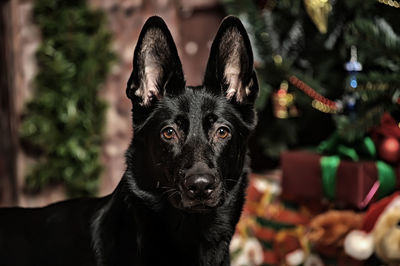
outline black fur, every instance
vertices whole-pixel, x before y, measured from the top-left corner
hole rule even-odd
[[[243,26],[237,18],[229,17],[223,21],[213,43],[203,85],[196,87],[186,87],[179,57],[171,35],[163,20],[158,17],[150,17],[143,28],[134,53],[133,70],[127,86],[127,95],[132,101],[134,137],[126,154],[127,169],[115,191],[106,197],[70,200],[35,209],[7,208],[0,210],[0,265],[108,265],[230,265],[229,254],[229,244],[242,210],[247,182],[247,140],[256,123],[254,104],[259,89],[253,67],[253,59],[249,39]]]

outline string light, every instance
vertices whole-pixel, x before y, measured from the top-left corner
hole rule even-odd
[[[400,8],[400,3],[398,1],[392,0],[378,0],[378,2],[395,8]]]
[[[390,85],[387,83],[374,83],[368,82],[365,84],[359,84],[355,90],[360,91],[366,90],[373,91],[384,91],[390,89]]]
[[[330,107],[319,101],[314,99],[312,102],[312,107],[322,112],[327,113],[337,113],[337,110]]]

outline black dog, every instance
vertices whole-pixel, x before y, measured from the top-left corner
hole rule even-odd
[[[258,85],[253,66],[253,57],[248,36],[242,24],[237,18],[229,17],[223,21],[212,45],[203,85],[196,87],[186,87],[181,65],[173,39],[164,21],[158,17],[151,17],[144,25],[134,53],[133,70],[127,86],[127,94],[133,105],[134,137],[126,155],[127,170],[112,195],[100,198],[75,199],[36,209],[9,208],[0,210],[0,265],[14,266],[23,265],[48,266],[69,265],[124,265],[230,265],[229,244],[242,210],[247,182],[247,139],[256,122],[254,102],[258,93]]]

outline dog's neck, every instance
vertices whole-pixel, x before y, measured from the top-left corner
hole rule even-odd
[[[241,210],[234,210],[239,214],[233,215],[226,215],[229,210],[228,206],[223,206],[209,213],[203,214],[189,214],[175,209],[166,202],[162,210],[150,208],[144,199],[131,192],[127,180],[128,173],[126,173],[117,188],[111,196],[94,226],[96,232],[102,234],[98,243],[94,243],[95,249],[109,250],[111,259],[97,258],[104,265],[119,265],[119,261],[130,262],[134,265],[166,265],[168,261],[174,261],[174,265],[191,265],[197,261],[196,265],[219,265],[229,257],[229,243],[234,231]],[[127,247],[131,247],[136,252],[123,252]],[[205,258],[212,259],[214,261],[204,261]],[[101,228],[108,228],[102,231]],[[210,253],[213,255],[205,255]]]

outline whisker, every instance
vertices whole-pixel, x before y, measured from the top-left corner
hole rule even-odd
[[[175,189],[171,188],[169,189],[168,189],[164,191],[163,191],[162,195],[168,194],[167,195],[176,191]]]
[[[174,187],[166,186],[160,186],[161,189],[170,189]]]
[[[168,199],[172,198],[174,196],[180,192],[177,190],[174,191],[174,192],[168,195]]]

